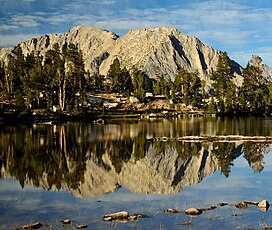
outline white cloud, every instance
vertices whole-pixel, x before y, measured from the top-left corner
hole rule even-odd
[[[252,55],[257,55],[261,57],[263,61],[263,63],[269,65],[267,66],[272,66],[272,47],[258,47],[260,48],[251,49],[244,51],[235,51],[229,54],[233,60],[240,60],[241,62],[240,64],[244,66],[245,66],[252,57]]]
[[[0,25],[0,30],[4,31],[5,30],[11,30],[16,29],[19,27],[15,25]]]
[[[37,27],[39,25],[38,20],[39,20],[39,16],[27,15],[16,15],[14,16],[13,16],[10,22],[11,25],[26,27]]]

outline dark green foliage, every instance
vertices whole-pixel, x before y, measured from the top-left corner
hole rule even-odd
[[[113,62],[113,63],[110,67],[109,71],[108,72],[108,78],[110,79],[111,83],[111,91],[115,93],[125,93],[128,95],[132,92],[133,88],[132,81],[129,73],[127,69],[125,68],[121,68],[120,61],[116,58]]]
[[[173,86],[171,89],[173,98],[177,99],[177,100],[186,104],[189,105],[197,106],[200,102],[202,97],[201,94],[201,90],[202,84],[197,72],[189,72],[185,69],[181,68],[176,76],[174,81]]]
[[[263,167],[264,162],[263,159],[265,155],[266,145],[265,143],[257,143],[251,142],[248,142],[244,143],[244,157],[247,161],[248,163],[254,171],[255,172],[260,172],[263,170],[264,166]]]
[[[246,68],[244,69],[243,74],[244,79],[243,84],[239,92],[240,97],[240,103],[243,110],[248,111],[264,111],[264,109],[266,105],[269,100],[269,90],[267,82],[262,76],[261,63],[262,62],[261,58],[257,56],[253,56],[251,60],[248,64]]]
[[[133,86],[134,90],[133,92],[134,96],[138,98],[140,102],[143,102],[145,98],[145,93],[149,91],[151,88],[150,84],[148,80],[148,76],[144,73],[135,68],[133,68],[132,73]]]
[[[223,143],[218,142],[220,143],[213,143],[213,149],[211,150],[211,154],[215,156],[217,158],[221,173],[222,173],[227,177],[229,176],[231,169],[230,171],[230,166],[233,166],[233,160],[238,156],[236,156],[234,151],[235,147],[235,144],[233,143]]]
[[[88,86],[90,91],[96,92],[100,92],[105,90],[105,86],[104,84],[105,80],[105,76],[100,74],[96,74],[98,73],[95,74],[89,78],[89,86]]]
[[[218,99],[220,99],[220,98],[224,100],[226,97],[227,91],[233,77],[233,73],[231,69],[231,66],[229,57],[228,57],[226,52],[225,52],[220,55],[217,66],[215,71],[211,76],[211,80],[213,80],[212,86],[213,86],[215,90],[215,94]]]
[[[154,84],[154,94],[157,95],[163,95],[167,97],[171,96],[170,95],[170,81],[167,81],[164,77],[160,76],[162,77],[158,77],[157,81]]]
[[[213,80],[212,86],[214,87],[215,91],[215,97],[219,103],[217,107],[217,111],[220,112],[229,112],[235,110],[235,109],[237,102],[236,92],[237,90],[235,85],[232,81],[233,77],[234,79],[233,73],[231,69],[231,62],[226,52],[225,52],[220,55],[217,66],[216,70],[211,75],[211,80]]]
[[[70,112],[77,112],[80,104],[82,104],[85,99],[85,91],[86,87],[84,63],[82,53],[78,48],[73,45],[69,45],[67,49],[64,49],[62,53],[58,44],[54,44],[53,49],[46,52],[44,58],[35,54],[32,52],[25,57],[22,52],[22,49],[18,46],[16,52],[17,58],[9,63],[6,71],[2,66],[0,73],[0,85],[2,90],[9,94],[14,95],[17,100],[17,106],[20,111],[25,107],[27,109],[41,106],[49,110],[52,109],[53,104],[58,104],[60,111],[66,110],[66,105],[69,105],[72,111]]]
[[[15,94],[16,104],[19,111],[24,111],[25,109],[25,105],[23,97],[21,91],[17,90]]]

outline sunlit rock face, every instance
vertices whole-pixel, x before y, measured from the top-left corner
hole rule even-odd
[[[179,192],[187,186],[198,184],[206,177],[219,170],[228,177],[228,168],[232,163],[232,161],[244,153],[244,157],[255,171],[262,170],[263,157],[271,150],[271,146],[269,147],[262,143],[237,143],[236,145],[228,143],[211,143],[203,145],[200,143],[189,143],[186,148],[182,145],[178,146],[172,143],[162,143],[152,142],[148,147],[143,155],[139,155],[138,150],[135,146],[132,147],[133,151],[127,160],[115,159],[110,147],[101,155],[88,151],[86,153],[86,161],[81,164],[82,170],[78,170],[75,166],[76,161],[68,157],[62,158],[61,163],[64,167],[59,172],[54,168],[50,169],[51,173],[45,172],[30,178],[26,175],[22,177],[16,173],[12,172],[8,165],[5,167],[1,167],[1,178],[17,178],[22,186],[30,185],[48,190],[55,191],[64,190],[80,198],[94,197],[116,191],[121,186],[126,188],[133,192],[147,194],[152,194],[171,195]],[[51,172],[61,173],[59,179],[54,181],[54,176]],[[42,165],[40,161],[37,166]],[[251,153],[250,150],[258,153]],[[257,166],[261,166],[260,170]],[[222,151],[225,154],[221,155]]]
[[[124,165],[123,169],[120,175],[121,177],[122,185],[130,189],[131,191],[141,193],[147,194],[151,193],[168,195],[176,193],[180,191],[185,187],[190,185],[199,183],[205,177],[214,173],[218,168],[216,159],[202,149],[197,156],[190,156],[185,159],[182,158],[181,153],[178,153],[175,148],[168,148],[163,152],[161,152],[157,149],[151,146],[148,151],[146,157],[134,163],[133,160]]]
[[[213,174],[218,168],[218,164],[216,158],[211,155],[202,147],[197,156],[190,156],[185,159],[178,153],[176,149],[172,147],[168,147],[162,152],[158,149],[152,146],[150,146],[146,155],[143,159],[136,160],[133,155],[129,161],[125,163],[123,163],[121,171],[117,173],[112,163],[108,154],[104,154],[102,161],[99,163],[93,159],[87,160],[87,168],[84,174],[84,182],[79,184],[79,189],[71,189],[64,185],[63,184],[63,189],[67,190],[77,196],[82,198],[105,194],[116,190],[119,186],[123,186],[133,192],[148,194],[155,194],[170,195],[178,192],[187,186],[198,183],[207,176]]]
[[[32,51],[37,54],[44,56],[46,51],[53,48],[53,44],[58,43],[62,49],[72,43],[82,50],[85,63],[85,67],[91,74],[98,73],[106,75],[114,59],[118,58],[123,66],[129,69],[135,67],[145,72],[149,77],[154,78],[158,76],[162,76],[173,79],[177,73],[179,68],[183,68],[189,71],[198,71],[201,79],[206,81],[207,86],[211,85],[209,74],[215,70],[221,51],[217,50],[205,45],[197,38],[182,34],[181,32],[174,28],[168,27],[161,27],[157,28],[132,30],[120,37],[111,32],[96,28],[92,28],[83,26],[78,26],[61,35],[55,34],[44,35],[28,41],[21,42],[19,45],[22,49],[25,56]],[[12,48],[0,49],[0,61],[6,61],[16,57],[16,47]],[[241,74],[241,68],[237,63],[233,62],[233,69],[238,75]],[[237,84],[241,84],[241,78],[237,76],[234,80]]]

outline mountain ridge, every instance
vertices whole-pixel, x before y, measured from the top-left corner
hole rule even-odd
[[[173,80],[179,69],[183,68],[189,71],[198,71],[201,79],[205,81],[208,86],[211,86],[211,81],[209,75],[215,70],[219,57],[222,52],[204,44],[198,38],[183,34],[177,29],[172,27],[164,26],[153,28],[134,29],[119,37],[118,35],[112,32],[98,28],[83,26],[77,26],[62,34],[46,34],[30,40],[21,42],[15,47],[0,49],[0,61],[8,61],[16,56],[16,47],[21,46],[24,56],[33,51],[37,54],[44,56],[45,52],[53,47],[53,44],[58,43],[60,47],[64,47],[71,43],[76,45],[82,50],[85,63],[85,68],[92,74],[98,73],[106,75],[114,59],[118,58],[122,66],[128,69],[135,67],[146,73],[151,78],[155,78],[162,76]],[[232,61],[234,70],[237,77],[235,80],[237,84],[241,83],[241,71],[242,67],[234,61]]]

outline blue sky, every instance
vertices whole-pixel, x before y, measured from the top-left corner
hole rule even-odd
[[[205,44],[227,52],[231,58],[245,66],[252,54],[261,56],[264,63],[272,66],[272,0],[266,0],[159,0],[73,0],[0,0],[0,47],[14,46],[20,42],[40,35],[52,33],[63,33],[75,26],[80,25],[103,28],[122,35],[131,29],[156,27],[164,25],[174,27],[178,29],[183,33],[197,37]]]

